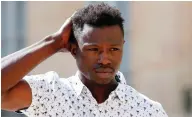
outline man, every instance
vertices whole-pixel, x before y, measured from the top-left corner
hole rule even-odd
[[[66,21],[60,30],[37,43],[31,46],[10,55],[2,59],[2,85],[1,89],[2,99],[2,109],[10,111],[17,111],[19,110],[29,116],[46,117],[65,117],[63,116],[72,117],[70,116],[79,117],[119,117],[117,116],[126,117],[168,117],[159,103],[151,100],[127,85],[122,83],[123,75],[118,70],[121,62],[123,51],[124,38],[123,19],[118,10],[106,4],[102,3],[101,4],[89,5],[81,9]],[[69,51],[75,59],[78,67],[78,72],[72,77],[65,79],[60,79],[56,72],[49,72],[39,75],[26,76],[26,74],[32,70],[36,66],[49,57],[60,51],[64,52]],[[67,70],[67,66],[62,69]]]

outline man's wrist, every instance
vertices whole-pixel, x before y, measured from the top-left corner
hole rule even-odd
[[[49,49],[55,53],[59,51],[63,46],[62,44],[62,40],[60,39],[59,35],[50,35],[46,37],[44,41],[48,46]]]

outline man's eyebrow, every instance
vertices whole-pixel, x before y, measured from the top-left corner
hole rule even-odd
[[[110,46],[120,46],[122,44],[113,44]]]
[[[85,43],[84,46],[99,46],[97,44],[91,43]]]
[[[97,44],[91,43],[87,43],[82,46],[99,46]],[[109,46],[120,46],[122,44],[112,44]]]

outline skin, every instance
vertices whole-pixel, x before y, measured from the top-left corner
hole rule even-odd
[[[68,41],[70,34],[72,25],[71,18],[68,18],[58,31],[46,37],[40,41],[32,45],[14,53],[2,58],[1,61],[2,66],[1,67],[1,109],[9,111],[16,111],[20,109],[25,108],[30,106],[32,101],[32,93],[31,89],[29,85],[26,81],[22,79],[25,76],[34,68],[42,62],[51,56],[57,53],[58,52],[66,52],[70,50],[71,46],[68,42]]]
[[[59,52],[65,52],[70,51],[76,60],[80,73],[79,75],[83,83],[89,88],[96,100],[100,103],[107,99],[108,95],[112,91],[117,87],[117,83],[114,79],[115,74],[120,64],[122,56],[123,40],[123,34],[118,26],[109,26],[101,28],[95,28],[87,26],[83,29],[83,33],[78,40],[78,45],[68,43],[69,37],[71,32],[72,22],[70,17],[61,27],[57,32],[46,37],[40,41],[28,47],[2,58],[1,63],[2,64],[1,71],[2,76],[1,77],[1,109],[11,111],[16,111],[20,109],[25,108],[30,106],[32,101],[32,92],[30,87],[28,83],[22,79],[25,76],[33,69],[42,62],[53,55]],[[95,70],[99,72],[101,73],[96,73]],[[106,71],[110,72],[112,73],[106,73]],[[114,49],[118,48],[119,50]]]
[[[108,97],[111,92],[116,88],[118,84],[115,79],[115,75],[119,68],[122,59],[123,49],[124,40],[123,38],[123,34],[119,26],[117,25],[110,26],[106,26],[101,28],[95,28],[89,25],[85,24],[82,33],[79,38],[78,41],[78,46],[77,51],[75,55],[76,62],[80,72],[79,76],[80,76],[82,82],[88,87],[92,94],[94,96],[98,103],[101,103],[105,101]]]

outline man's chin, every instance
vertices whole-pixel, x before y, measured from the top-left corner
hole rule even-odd
[[[113,77],[113,73],[111,72],[96,72],[95,75],[96,73],[96,77],[98,77],[100,79],[108,79],[112,77]]]
[[[111,82],[114,78],[115,77],[114,73],[98,73],[94,72],[92,75],[92,79],[91,77],[92,81],[93,81],[97,84],[102,84],[100,85],[104,84],[108,84],[111,83]]]
[[[113,79],[111,78],[98,78],[93,81],[97,84],[103,85],[108,84],[110,84]]]
[[[101,85],[106,85],[110,83],[110,81],[96,81],[96,84]]]

